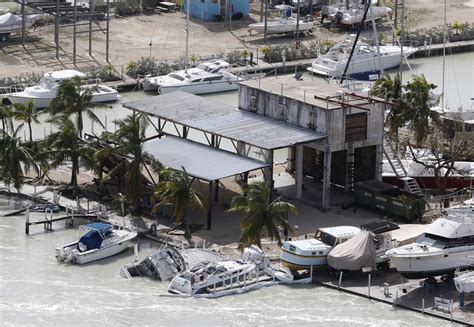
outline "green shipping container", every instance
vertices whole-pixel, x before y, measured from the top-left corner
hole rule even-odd
[[[402,190],[395,186],[373,180],[356,183],[354,193],[354,197],[355,203],[361,205],[374,209],[382,211],[390,215],[397,216],[411,222],[422,217],[425,211],[426,203],[425,199],[422,195],[418,195]]]

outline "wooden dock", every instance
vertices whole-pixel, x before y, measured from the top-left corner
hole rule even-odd
[[[440,282],[436,288],[430,289],[423,286],[423,280],[404,280],[397,271],[382,272],[378,270],[370,273],[355,272],[345,273],[337,275],[330,275],[325,272],[321,272],[314,277],[314,282],[319,285],[375,301],[385,303],[397,307],[468,326],[472,326],[474,319],[474,312],[460,309],[459,295],[452,282]],[[445,299],[452,303],[452,310],[448,311],[443,311],[436,307],[436,299],[440,298]],[[474,302],[474,295],[472,298]]]

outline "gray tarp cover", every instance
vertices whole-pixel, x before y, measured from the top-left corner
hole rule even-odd
[[[375,267],[375,261],[374,236],[371,232],[363,230],[352,238],[345,242],[336,246],[328,255],[328,264],[333,268],[340,270],[359,270],[365,267]]]

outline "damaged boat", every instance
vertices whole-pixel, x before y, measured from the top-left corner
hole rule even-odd
[[[126,278],[142,276],[150,277],[162,281],[170,280],[177,274],[193,267],[202,262],[217,262],[225,259],[219,254],[211,250],[194,248],[179,250],[170,246],[168,246],[160,250],[147,256],[142,260],[138,262],[129,264],[121,268],[121,275]]]

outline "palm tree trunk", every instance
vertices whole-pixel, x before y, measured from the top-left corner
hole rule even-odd
[[[184,218],[185,226],[185,238],[190,237],[191,237],[190,227],[189,223],[189,219],[188,215],[187,210],[186,210]]]
[[[32,131],[31,122],[28,122],[29,131],[30,139],[30,143],[34,142],[32,140]]]
[[[77,189],[77,184],[78,186],[77,180],[77,176],[79,169],[78,160],[77,158],[73,158],[73,163],[71,177],[71,184],[74,188],[74,195],[76,195]]]

